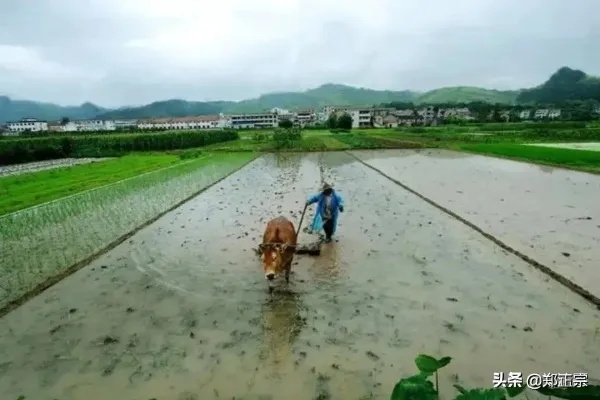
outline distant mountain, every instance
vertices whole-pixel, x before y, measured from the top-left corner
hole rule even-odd
[[[581,70],[575,70],[568,67],[563,67],[558,70],[543,84],[535,88],[523,90],[517,98],[518,102],[525,104],[529,103],[534,104],[554,104],[567,101],[580,100],[580,101],[591,100],[600,101],[600,78],[589,76]]]
[[[102,119],[138,119],[164,117],[179,117],[199,115],[206,115],[217,114],[221,112],[227,107],[236,103],[233,102],[193,102],[182,100],[173,99],[173,100],[160,101],[151,103],[140,107],[131,107],[111,110],[95,116]]]
[[[422,94],[417,97],[414,102],[422,104],[465,103],[468,102],[480,102],[510,104],[515,104],[520,91],[504,91],[485,89],[477,87],[460,86],[456,87],[448,87],[432,90]]]
[[[395,101],[409,101],[413,99],[416,93],[409,91],[390,91],[386,90],[382,91],[363,88],[359,88],[337,84],[325,84],[319,87],[302,92],[287,92],[266,94],[254,99],[240,101],[227,109],[228,112],[250,112],[263,110],[278,107],[290,109],[305,108],[319,108],[329,105],[368,105],[385,103]]]
[[[42,120],[59,120],[63,117],[68,117],[74,119],[87,119],[92,118],[101,113],[105,112],[106,110],[91,103],[84,103],[79,106],[60,106],[55,104],[38,102],[25,100],[12,100],[5,96],[0,96],[0,122],[19,120],[23,118],[36,118]]]
[[[486,89],[475,87],[447,87],[425,92],[376,90],[329,83],[303,92],[285,92],[264,94],[257,98],[239,101],[218,101],[200,102],[180,100],[176,99],[156,102],[142,106],[105,109],[90,103],[85,103],[79,106],[65,107],[53,104],[16,100],[0,96],[0,122],[28,117],[50,120],[59,120],[64,117],[72,119],[89,119],[93,118],[122,119],[173,117],[227,113],[260,112],[276,107],[291,109],[320,108],[326,105],[376,105],[390,103],[441,104],[479,102],[510,104],[531,104],[558,103],[569,100],[600,100],[600,79],[588,76],[584,72],[563,67],[553,74],[547,82],[535,88],[513,91],[503,91]]]

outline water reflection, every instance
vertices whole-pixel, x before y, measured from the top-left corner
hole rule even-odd
[[[302,300],[299,294],[290,290],[289,288],[280,288],[269,295],[262,306],[262,317],[263,347],[260,354],[260,359],[268,365],[277,365],[290,358],[292,354],[292,347],[305,324],[305,318],[302,317],[301,312],[304,308]]]
[[[274,153],[273,156],[275,160],[275,165],[279,168],[284,168],[299,169],[302,158],[302,155],[290,153]]]
[[[341,276],[339,244],[335,242],[331,243],[325,243],[321,244],[321,253],[318,257],[314,257],[313,262],[309,269],[309,271],[315,280],[321,282],[329,284],[335,284]]]

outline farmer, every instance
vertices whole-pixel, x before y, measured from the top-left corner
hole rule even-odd
[[[322,228],[325,233],[326,241],[330,242],[336,231],[338,217],[339,213],[344,211],[344,205],[342,196],[335,192],[332,186],[325,182],[320,192],[308,198],[306,206],[317,203],[317,208],[311,229],[314,232],[318,231]]]

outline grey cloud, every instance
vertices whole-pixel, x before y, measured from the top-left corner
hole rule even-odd
[[[539,84],[560,66],[567,65],[600,75],[600,55],[597,50],[600,39],[600,3],[595,0],[538,0],[420,1],[376,0],[365,2],[342,0],[291,0],[283,2],[272,0],[221,0],[217,2],[182,0],[124,0],[3,0],[0,4],[0,92],[16,97],[70,104],[92,101],[107,106],[142,103],[169,98],[182,98],[199,100],[248,98],[270,91],[301,90],[331,82],[383,89],[426,90],[444,86],[467,85],[512,89]],[[18,60],[6,58],[20,48],[21,62],[34,56],[36,65],[18,65]]]

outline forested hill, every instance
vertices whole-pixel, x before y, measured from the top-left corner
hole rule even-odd
[[[527,103],[536,104],[558,104],[570,101],[582,101],[591,100],[600,101],[600,78],[596,77],[591,77],[582,71],[573,69],[566,67],[562,67],[551,76],[546,82],[539,86],[534,88],[521,91],[517,98],[518,102],[523,104]]]

